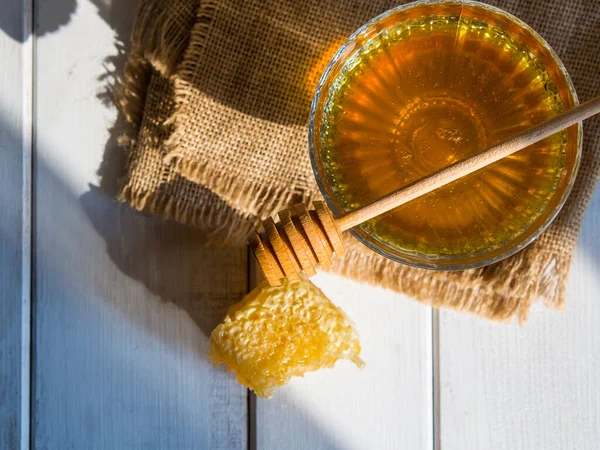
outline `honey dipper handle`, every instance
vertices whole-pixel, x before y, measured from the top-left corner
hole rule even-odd
[[[342,231],[349,229],[395,208],[489,165],[524,148],[556,133],[593,115],[600,113],[600,96],[573,108],[569,111],[527,130],[520,134],[487,149],[473,156],[449,166],[388,194],[373,202],[336,218],[336,223]]]

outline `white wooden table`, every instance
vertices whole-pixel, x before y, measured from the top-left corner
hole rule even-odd
[[[587,214],[570,276],[568,310],[558,312],[534,306],[527,326],[502,325],[447,311],[436,312],[402,296],[323,274],[315,280],[356,322],[362,337],[367,368],[361,372],[348,363],[292,381],[270,401],[256,400],[224,370],[212,368],[207,359],[208,335],[228,305],[248,290],[251,281],[247,249],[206,249],[199,246],[196,231],[143,216],[112,200],[109,186],[100,187],[99,169],[113,181],[121,164],[111,130],[117,111],[102,100],[109,72],[123,63],[122,42],[127,40],[136,2],[111,0],[3,0],[0,9],[0,382],[0,449],[328,449],[596,449],[600,444],[600,191]]]

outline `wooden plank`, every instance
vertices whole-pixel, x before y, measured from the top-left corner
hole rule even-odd
[[[203,249],[200,235],[194,230],[146,217],[118,204],[94,186],[99,184],[97,173],[116,113],[96,96],[103,91],[104,59],[116,53],[115,40],[124,40],[129,32],[136,2],[82,0],[55,32],[41,32],[36,47],[37,137],[35,167],[36,240],[35,245],[35,374],[33,424],[33,444],[36,449],[152,449],[245,448],[247,435],[246,392],[228,373],[213,368],[206,358],[209,333],[231,302],[237,301],[247,290],[247,249]],[[56,2],[38,2],[36,6],[37,30],[51,29],[56,22]]]
[[[600,278],[600,192],[597,191],[586,216],[570,275],[567,310],[560,312],[545,309],[540,305],[535,306],[526,326],[496,324],[449,312],[442,312],[440,322],[441,444],[444,449],[487,448],[500,449],[596,449],[600,440],[600,337],[598,333]]]
[[[348,362],[340,362],[331,370],[324,370],[308,374],[303,378],[294,380],[277,392],[271,400],[256,399],[256,440],[258,449],[383,449],[407,448],[412,449],[431,449],[433,444],[432,425],[432,399],[431,309],[392,292],[363,285],[340,277],[322,273],[311,279],[354,320],[360,333],[363,350],[361,357],[366,361],[367,367],[361,371]]]
[[[31,63],[31,10],[29,2],[18,0],[3,1],[0,23],[0,56],[4,69],[0,73],[0,181],[2,189],[0,195],[0,418],[0,448],[9,450],[28,448],[29,424],[30,294],[30,228],[31,133],[31,86],[32,82]]]

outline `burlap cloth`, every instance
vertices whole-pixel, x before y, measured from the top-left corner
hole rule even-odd
[[[306,202],[319,197],[308,159],[307,124],[311,95],[321,73],[334,50],[362,23],[399,3],[392,0],[142,0],[132,36],[132,50],[116,100],[135,131],[123,141],[128,150],[128,172],[119,197],[140,210],[204,228],[216,242],[242,243],[257,219],[271,215],[292,202]],[[599,116],[585,122],[583,158],[575,187],[557,220],[534,244],[510,258],[487,268],[457,272],[438,272],[417,269],[387,260],[347,237],[349,248],[347,256],[336,260],[332,270],[345,276],[400,291],[426,304],[449,307],[504,321],[516,315],[524,321],[532,301],[540,299],[554,308],[564,305],[567,274],[583,216],[600,175]],[[539,32],[550,44],[564,62],[582,101],[600,93],[600,2],[596,0],[565,1],[503,0],[489,2],[519,17]]]

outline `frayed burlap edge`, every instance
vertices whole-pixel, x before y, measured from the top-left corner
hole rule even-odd
[[[486,283],[486,277],[492,279],[492,273],[498,269],[493,266],[460,272],[446,273],[418,270],[408,266],[391,261],[363,248],[353,237],[346,235],[348,249],[347,255],[342,259],[335,259],[330,271],[361,282],[394,290],[411,297],[422,303],[436,307],[440,306],[502,322],[510,321],[516,314],[521,325],[526,322],[531,303],[544,297],[547,306],[557,309],[564,308],[566,278],[569,271],[562,269],[569,267],[571,256],[545,250],[534,244],[524,250],[526,254],[510,258],[500,263],[502,272],[506,274],[503,283],[494,282]],[[515,293],[513,287],[519,284],[519,292]],[[534,278],[530,274],[538,274]]]
[[[130,148],[131,140],[138,130],[142,120],[144,112],[146,90],[149,82],[150,66],[148,62],[136,51],[132,51],[129,56],[124,68],[122,76],[117,78],[114,93],[114,102],[118,109],[124,116],[131,129],[127,131],[127,134],[119,138],[119,142],[126,152]]]
[[[222,170],[215,167],[207,161],[202,162],[185,160],[170,153],[165,159],[166,164],[172,164],[175,171],[199,184],[210,186],[218,186],[219,192],[227,202],[249,216],[256,216],[264,219],[275,211],[283,210],[291,204],[298,203],[309,203],[320,198],[320,195],[312,192],[295,192],[287,185],[277,185],[265,186],[258,183],[245,182],[234,175],[225,174]],[[170,143],[167,143],[169,150],[173,149]]]
[[[251,218],[237,213],[227,205],[209,201],[205,206],[193,208],[181,201],[173,201],[173,196],[166,193],[153,193],[135,189],[131,186],[126,186],[117,197],[119,201],[126,202],[139,211],[159,216],[168,220],[173,220],[201,228],[205,232],[205,245],[230,246],[238,246],[246,243],[247,237],[255,224]]]

